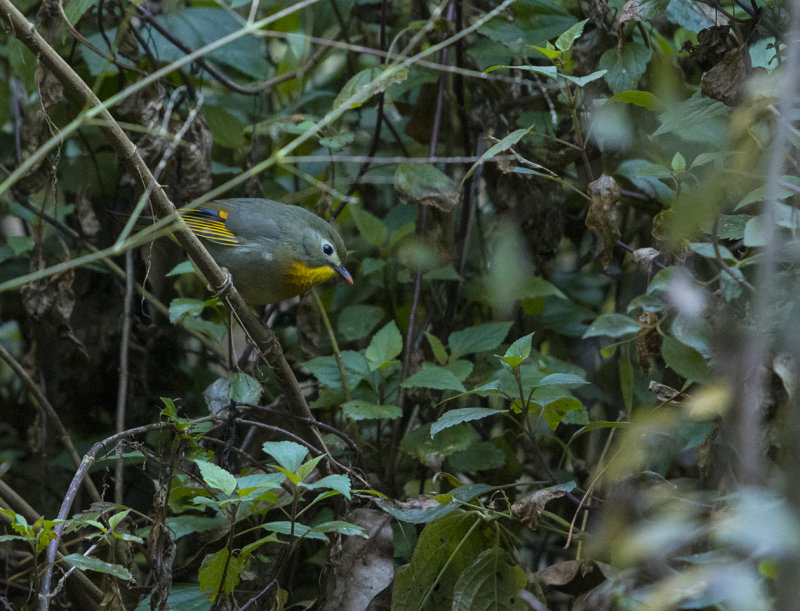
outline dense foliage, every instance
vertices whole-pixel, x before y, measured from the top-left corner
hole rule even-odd
[[[796,605],[800,564],[800,485],[794,460],[800,450],[795,384],[800,347],[796,326],[800,172],[795,102],[800,59],[790,6],[766,1],[699,2],[691,0],[443,2],[364,0],[247,1],[0,0],[0,213],[0,553],[4,561],[0,597],[11,608],[222,609],[315,605],[321,609],[789,609]],[[224,196],[265,197],[306,207],[335,223],[346,243],[354,285],[333,281],[262,313],[282,349],[265,350],[247,319],[198,277],[182,249],[163,236],[173,229],[152,203],[162,191],[141,172],[140,160],[179,209]],[[201,270],[199,254],[179,239]]]

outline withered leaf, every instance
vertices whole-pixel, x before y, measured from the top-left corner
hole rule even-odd
[[[603,175],[589,185],[587,191],[591,198],[591,202],[585,223],[588,228],[600,234],[603,239],[603,264],[606,268],[611,260],[614,248],[621,235],[620,228],[620,212],[621,190],[613,177]]]

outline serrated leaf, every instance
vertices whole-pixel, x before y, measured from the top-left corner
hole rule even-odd
[[[454,360],[471,353],[482,352],[496,349],[504,340],[512,324],[511,322],[491,322],[470,327],[451,333],[448,339],[448,343],[451,353],[450,358]]]
[[[642,327],[641,323],[623,314],[612,313],[610,314],[601,314],[590,326],[582,336],[584,339],[592,337],[601,336],[617,338],[638,332]]]
[[[215,464],[199,459],[193,459],[200,471],[201,476],[206,484],[223,492],[226,496],[232,494],[236,486],[236,479],[232,474]]]
[[[308,452],[307,448],[297,443],[289,441],[279,441],[277,442],[264,442],[262,446],[263,451],[274,458],[280,466],[293,473],[295,473],[301,466]]]
[[[233,372],[230,377],[231,382],[230,399],[238,403],[247,403],[254,404],[258,403],[262,390],[260,383],[254,378],[242,372]]]
[[[498,410],[489,408],[475,407],[470,408],[459,408],[446,412],[431,426],[430,433],[431,438],[444,429],[466,422],[500,414],[506,413],[505,410]]]
[[[374,335],[369,345],[365,351],[364,355],[369,365],[370,370],[385,369],[399,355],[403,348],[403,344],[402,337],[396,323],[393,319]]]
[[[383,309],[376,306],[358,304],[345,307],[339,316],[337,323],[337,329],[343,338],[350,341],[362,339],[370,335],[373,330],[380,322],[384,315]]]
[[[447,369],[427,363],[423,363],[422,369],[404,381],[400,386],[408,388],[413,387],[429,388],[439,390],[453,390],[465,393],[465,389],[460,379],[453,373]]]

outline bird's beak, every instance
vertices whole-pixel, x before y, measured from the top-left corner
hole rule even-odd
[[[337,273],[346,281],[350,284],[353,284],[353,279],[351,275],[346,268],[342,266],[334,264],[330,264],[330,267]]]

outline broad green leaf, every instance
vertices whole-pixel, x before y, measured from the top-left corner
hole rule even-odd
[[[194,273],[194,267],[191,261],[187,260],[179,263],[168,272],[165,276],[168,277],[182,275],[190,273]]]
[[[369,345],[365,351],[364,355],[369,365],[370,370],[384,369],[393,362],[395,358],[400,354],[403,348],[403,341],[396,323],[393,319],[374,335]]]
[[[208,596],[210,600],[215,600],[221,591],[227,594],[231,593],[239,583],[241,573],[244,567],[245,558],[238,556],[231,556],[226,546],[217,552],[206,555],[201,564],[198,574],[198,579],[200,587]]]
[[[465,389],[460,379],[452,372],[444,368],[427,363],[423,363],[422,369],[418,372],[411,376],[402,383],[402,387],[408,388],[413,387],[429,388],[439,390],[453,390],[465,393]]]
[[[511,367],[517,367],[530,356],[531,348],[531,343],[534,333],[531,333],[518,339],[509,347],[504,355],[500,358]]]
[[[183,513],[180,515],[166,518],[166,523],[169,529],[171,537],[176,540],[188,535],[194,535],[223,527],[228,523],[223,516],[215,517],[202,516],[189,513]]]
[[[589,83],[597,80],[603,77],[607,72],[606,68],[581,77],[563,74],[559,74],[559,76],[575,84],[580,87],[583,87]]]
[[[645,72],[653,52],[645,45],[635,42],[626,42],[622,47],[619,57],[616,48],[607,49],[601,56],[598,63],[598,68],[607,70],[604,77],[612,91],[616,94],[635,89],[641,77]]]
[[[421,609],[450,609],[456,593],[455,588],[460,577],[487,548],[491,549],[497,543],[493,528],[475,528],[476,521],[483,519],[476,513],[457,510],[437,520],[427,523],[420,535],[409,566],[397,571],[392,594],[392,611],[417,611]]]
[[[573,25],[558,37],[555,43],[556,48],[562,51],[568,51],[572,46],[575,40],[577,40],[582,34],[585,26],[589,19],[586,19]]]
[[[506,464],[506,456],[503,451],[490,441],[479,441],[472,444],[465,450],[453,454],[447,457],[447,463],[453,471],[483,471],[501,468]]]
[[[342,404],[343,413],[349,420],[357,421],[371,419],[396,419],[402,417],[402,410],[398,407],[394,405],[379,405],[363,400],[352,400]]]
[[[698,351],[680,342],[669,335],[664,335],[661,350],[662,356],[667,366],[686,379],[701,382],[707,381],[709,374],[707,361]]]
[[[371,245],[380,248],[384,243],[388,234],[388,230],[385,224],[377,217],[363,208],[360,203],[351,202],[347,206],[360,233]]]
[[[642,324],[635,320],[623,314],[611,313],[613,314],[601,314],[590,326],[583,335],[584,339],[592,337],[602,336],[616,338],[635,333],[642,329]]]
[[[557,399],[546,404],[543,411],[542,416],[553,432],[564,418],[568,412],[576,410],[583,410],[583,405],[579,400],[573,397],[565,396]]]
[[[434,207],[449,213],[458,203],[460,198],[460,191],[457,184],[449,177],[432,165],[418,164],[399,164],[394,177],[394,186],[401,200],[409,204],[419,204]]]
[[[230,377],[231,383],[231,399],[238,403],[249,403],[254,404],[258,403],[262,390],[260,383],[254,378],[242,372],[233,372]]]
[[[491,609],[497,611],[526,611],[529,607],[519,593],[527,584],[527,578],[523,569],[512,560],[512,555],[500,546],[496,545],[484,550],[460,575],[454,587],[452,611],[472,611],[476,609]]]
[[[84,556],[80,554],[70,554],[63,557],[65,562],[82,570],[92,571],[111,575],[119,579],[127,581],[132,581],[133,577],[127,568],[118,564],[111,564],[96,558]]]
[[[352,341],[362,339],[368,336],[384,317],[384,312],[382,308],[370,305],[357,304],[344,308],[339,316],[337,323],[337,330],[345,340]]]
[[[297,471],[301,466],[308,452],[307,448],[297,443],[289,441],[279,441],[277,442],[265,442],[262,446],[263,451],[274,458],[280,466],[293,473]]]
[[[326,476],[312,483],[301,482],[298,486],[308,489],[328,489],[337,491],[350,501],[351,495],[351,483],[349,478],[344,475],[335,474]]]
[[[505,413],[505,410],[498,410],[489,408],[475,407],[470,408],[459,408],[446,412],[431,426],[430,433],[432,438],[441,431],[447,428],[466,422]]]
[[[213,463],[198,459],[193,459],[200,471],[201,476],[206,484],[223,492],[226,496],[232,494],[236,486],[236,478],[229,472]]]
[[[206,301],[196,299],[184,298],[176,298],[171,301],[169,309],[169,314],[170,322],[174,323],[188,316],[197,317],[202,313],[206,306]]]
[[[326,356],[316,358],[303,364],[323,385],[333,389],[342,389],[341,377],[337,362],[334,356]],[[363,354],[350,350],[341,352],[348,383],[350,388],[355,388],[361,380],[371,376],[370,368]]]
[[[512,324],[511,322],[491,322],[470,327],[451,333],[448,339],[448,344],[451,354],[450,358],[454,360],[460,357],[473,353],[494,350],[503,342]]]

